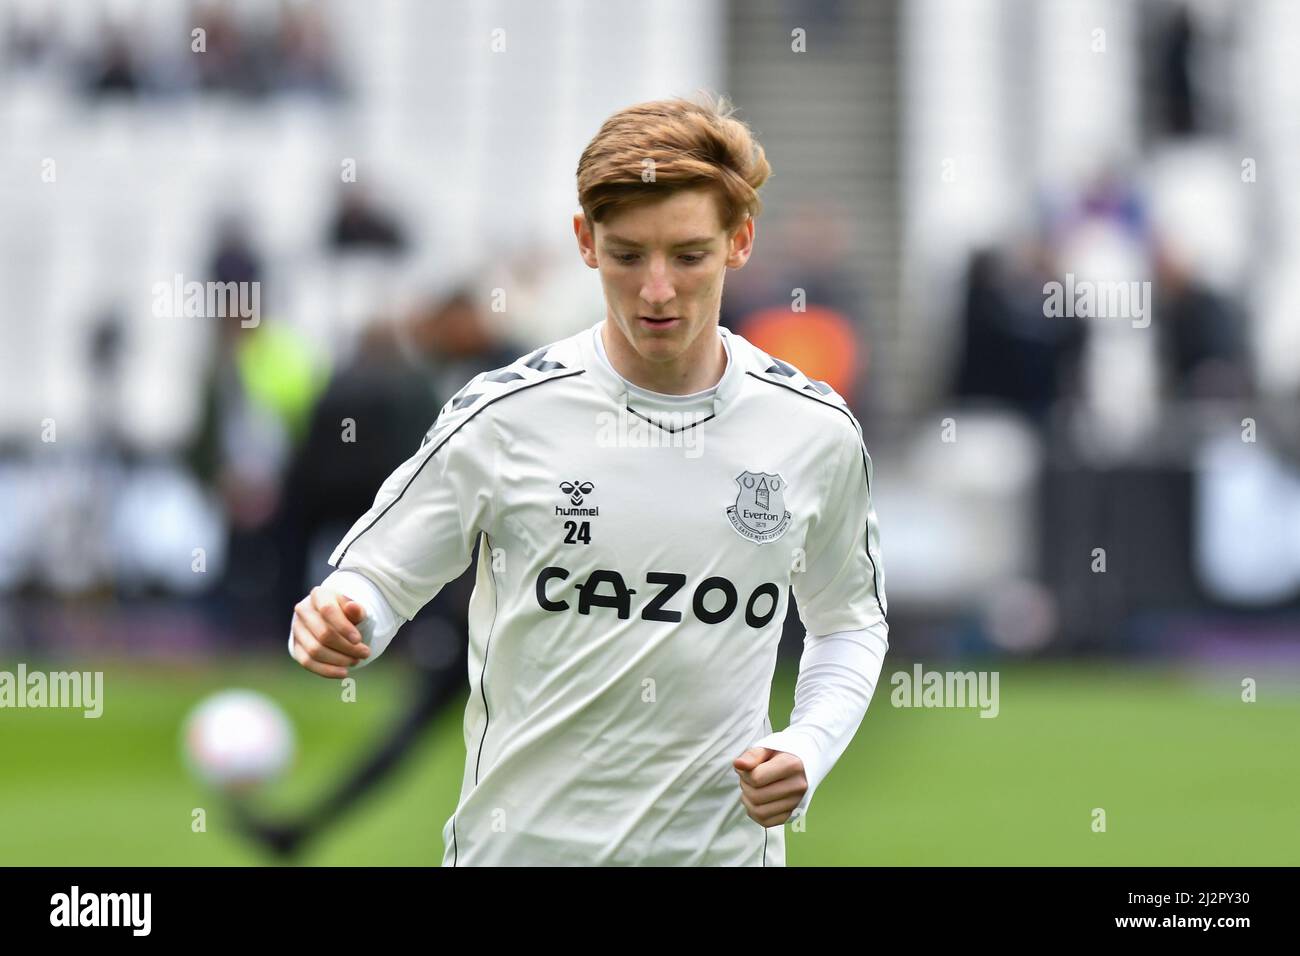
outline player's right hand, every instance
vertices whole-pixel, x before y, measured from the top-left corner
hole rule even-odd
[[[317,586],[295,606],[292,627],[292,656],[304,668],[323,677],[339,679],[349,676],[347,668],[370,656],[370,650],[356,626],[365,619],[363,606],[342,594]]]

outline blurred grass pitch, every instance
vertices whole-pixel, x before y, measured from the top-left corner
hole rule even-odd
[[[1300,723],[1300,686],[1258,666],[1199,676],[1119,662],[1106,666],[1057,665],[1000,667],[1001,713],[991,720],[972,710],[891,707],[889,677],[912,663],[888,661],[863,728],[816,794],[803,833],[787,826],[788,865],[1300,865],[1300,761],[1294,744]],[[74,710],[0,710],[0,865],[254,865],[276,861],[238,834],[226,810],[187,773],[178,746],[178,730],[190,708],[208,692],[244,686],[267,693],[289,713],[301,745],[296,767],[260,797],[267,812],[296,811],[353,763],[403,706],[411,674],[399,665],[358,673],[358,702],[341,703],[338,684],[304,673],[287,660],[220,669],[103,661],[105,713],[93,721]],[[441,827],[455,806],[463,763],[462,698],[448,708],[398,773],[310,846],[300,861],[307,864],[438,865],[442,858]],[[779,669],[773,692],[772,726],[785,727],[793,700],[794,666]],[[1258,702],[1241,701],[1243,676],[1259,680]],[[193,809],[206,810],[206,832],[192,832]],[[1106,811],[1106,833],[1092,831],[1094,807]],[[986,665],[926,665],[967,671]]]

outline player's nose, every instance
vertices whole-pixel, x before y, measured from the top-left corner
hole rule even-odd
[[[671,301],[675,296],[675,290],[670,279],[665,264],[652,262],[648,270],[647,277],[641,291],[642,300],[655,310]]]

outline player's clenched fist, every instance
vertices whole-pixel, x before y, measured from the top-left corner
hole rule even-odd
[[[323,677],[340,679],[348,675],[347,668],[370,656],[370,652],[356,626],[364,620],[365,612],[363,606],[342,594],[317,586],[295,606],[292,627],[292,656],[306,669]]]
[[[802,760],[793,754],[760,747],[748,749],[733,761],[733,768],[738,772],[742,802],[751,818],[765,827],[777,826],[786,822],[807,791],[808,784]]]

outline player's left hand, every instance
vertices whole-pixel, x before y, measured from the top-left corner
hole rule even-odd
[[[777,826],[786,822],[807,791],[808,783],[802,761],[793,754],[761,747],[751,747],[733,761],[733,767],[738,773],[741,792],[741,800],[751,818],[765,827]]]

